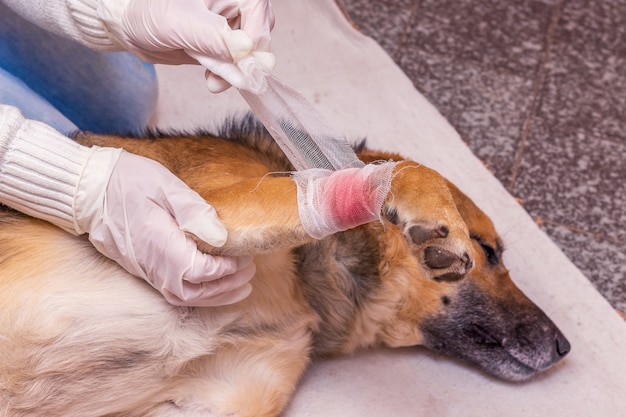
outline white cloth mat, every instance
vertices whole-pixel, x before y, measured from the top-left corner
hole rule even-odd
[[[505,260],[515,281],[557,324],[572,344],[571,354],[552,370],[527,383],[513,384],[497,380],[457,361],[432,354],[424,348],[379,349],[336,359],[315,362],[301,382],[291,404],[284,413],[284,417],[477,416],[569,416],[626,416],[626,325],[575,266],[568,260],[464,144],[457,133],[438,112],[413,86],[410,81],[375,42],[356,31],[345,18],[332,0],[273,0],[277,21],[273,36],[273,48],[278,60],[276,75],[307,98],[328,120],[331,125],[353,141],[367,136],[369,147],[397,152],[438,170],[455,183],[492,217],[506,244]],[[170,67],[158,66],[161,94],[155,124],[158,128],[192,131],[218,125],[226,117],[247,112],[246,105],[235,91],[212,96],[204,87],[203,69],[192,66]]]

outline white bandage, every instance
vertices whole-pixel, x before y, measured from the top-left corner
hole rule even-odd
[[[361,168],[349,168],[337,171],[317,169],[312,169],[296,172],[292,176],[297,185],[298,207],[301,222],[306,232],[313,238],[320,239],[331,234],[381,219],[381,210],[390,190],[395,162],[388,162],[380,164],[369,164]]]

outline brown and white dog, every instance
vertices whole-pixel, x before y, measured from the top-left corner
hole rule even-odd
[[[412,161],[399,163],[384,210],[385,219],[319,240],[308,238],[299,221],[295,183],[287,176],[266,174],[293,169],[269,136],[245,124],[220,136],[168,137],[137,139],[83,135],[78,138],[81,143],[120,147],[159,161],[214,205],[229,230],[229,240],[223,248],[203,247],[213,254],[255,254],[257,269],[251,296],[238,304],[216,308],[181,308],[170,305],[144,281],[130,276],[116,264],[100,255],[84,237],[73,237],[48,224],[5,209],[0,210],[0,413],[2,417],[44,416],[49,417],[276,416],[283,410],[308,365],[314,357],[343,354],[380,344],[393,347],[420,345],[467,361],[492,374],[511,380],[524,380],[551,366],[569,352],[569,343],[548,317],[515,286],[502,262],[503,245],[490,220],[467,197],[437,173]],[[359,155],[365,161],[400,159],[396,156],[360,148]]]

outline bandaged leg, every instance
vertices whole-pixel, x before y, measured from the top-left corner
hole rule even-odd
[[[381,219],[381,210],[390,190],[395,162],[388,162],[380,164],[369,164],[362,168],[351,168],[335,171],[316,169],[311,169],[297,172],[293,174],[293,178],[297,185],[298,207],[301,222],[306,232],[313,238],[320,239],[331,234]]]

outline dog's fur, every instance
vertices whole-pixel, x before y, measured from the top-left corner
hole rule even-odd
[[[229,140],[209,136],[131,139],[83,135],[78,138],[81,143],[120,147],[161,162],[215,206],[229,230],[229,240],[223,248],[202,247],[213,254],[255,254],[257,269],[251,296],[238,304],[216,308],[179,308],[169,305],[156,291],[99,254],[84,237],[73,237],[50,225],[3,208],[0,215],[0,415],[8,417],[37,416],[153,416],[276,416],[282,411],[312,358],[346,353],[379,344],[393,347],[420,345],[466,360],[491,373],[510,380],[523,380],[552,365],[567,353],[570,345],[551,321],[514,286],[502,261],[503,246],[490,220],[459,190],[430,169],[410,161],[398,164],[384,211],[385,222],[375,222],[316,241],[308,238],[299,221],[295,183],[287,176],[266,174],[292,169],[282,153],[264,133],[243,129],[228,132]],[[401,158],[360,148],[359,155],[366,162]]]

